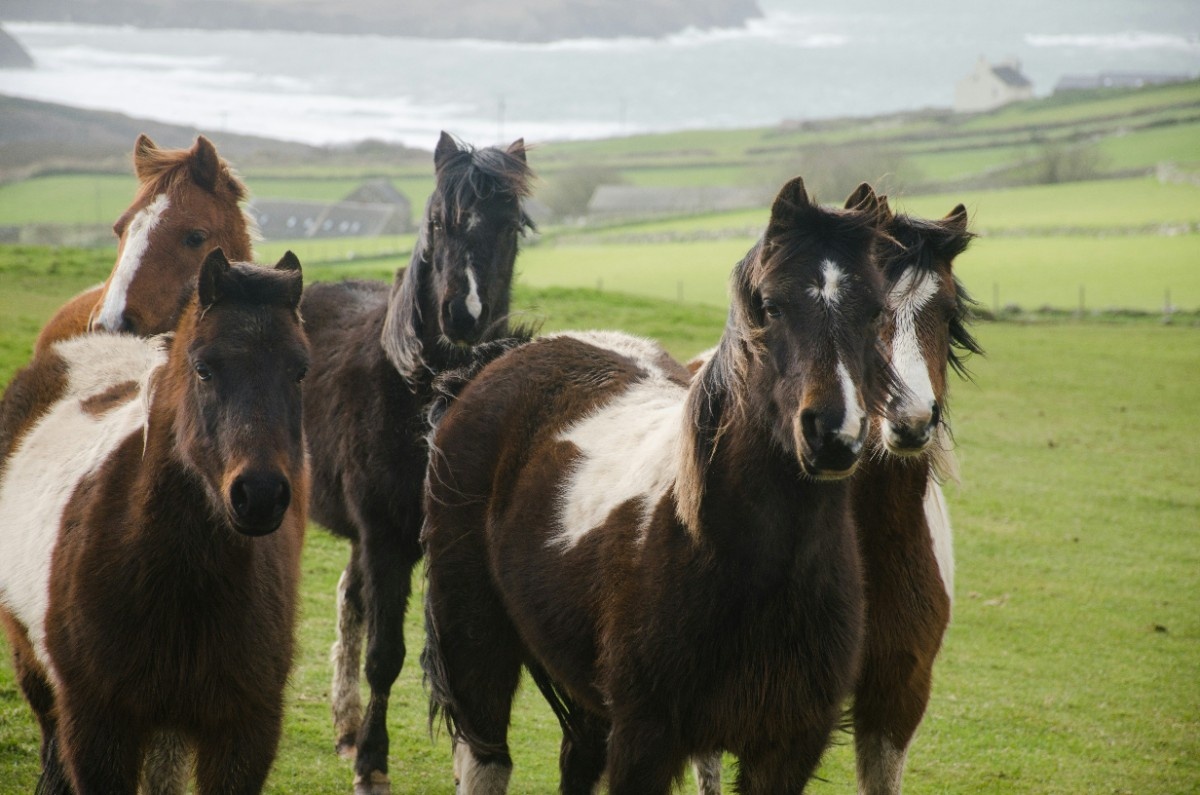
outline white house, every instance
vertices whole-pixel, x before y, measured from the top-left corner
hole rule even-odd
[[[1020,71],[1020,64],[1014,60],[993,65],[981,56],[971,74],[956,83],[954,106],[955,112],[972,112],[989,110],[1016,101],[1034,97],[1032,84]]]

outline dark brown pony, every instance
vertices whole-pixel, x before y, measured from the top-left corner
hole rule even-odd
[[[857,676],[863,615],[858,546],[849,514],[850,476],[865,446],[870,422],[894,387],[879,342],[877,323],[886,296],[874,254],[879,234],[878,201],[867,185],[856,191],[843,212],[814,205],[796,178],[775,198],[766,235],[734,270],[730,316],[718,349],[694,379],[654,344],[615,333],[559,334],[519,347],[484,368],[445,410],[432,437],[424,539],[428,570],[426,667],[434,712],[444,711],[453,737],[459,786],[464,793],[503,793],[511,768],[506,729],[521,666],[527,665],[563,723],[562,792],[591,793],[603,773],[612,794],[667,793],[690,756],[729,751],[740,759],[739,789],[748,793],[800,793],[816,767]]]
[[[355,755],[355,789],[362,792],[388,792],[387,700],[405,658],[403,627],[412,569],[420,558],[421,498],[427,458],[424,407],[429,400],[432,374],[467,359],[471,345],[506,333],[511,280],[521,232],[532,225],[520,206],[532,180],[521,139],[506,149],[461,147],[444,132],[435,150],[436,187],[427,204],[419,239],[408,268],[397,273],[394,284],[355,282],[312,285],[305,293],[302,309],[314,353],[314,365],[305,395],[305,413],[313,465],[312,515],[315,520],[352,543],[350,559],[338,587],[338,638],[332,652],[334,672],[331,696],[339,753]],[[359,670],[364,627],[367,638],[365,673],[371,694],[364,720],[359,693]]]
[[[953,596],[953,556],[947,510],[939,482],[956,474],[948,442],[946,404],[948,368],[965,375],[965,355],[982,352],[967,328],[972,301],[953,273],[953,261],[970,244],[966,209],[960,204],[939,222],[892,214],[884,202],[886,238],[880,257],[888,294],[882,337],[901,386],[889,399],[890,411],[872,430],[871,453],[852,480],[853,504],[866,576],[867,626],[863,665],[852,706],[860,793],[867,795],[898,795],[908,747],[929,700],[933,664],[948,624]],[[697,777],[702,795],[720,794],[720,760],[697,760]],[[712,352],[706,352],[687,364],[696,373]]]
[[[948,514],[938,481],[954,473],[946,422],[947,377],[950,367],[963,375],[965,355],[982,352],[967,328],[971,301],[953,271],[953,261],[971,242],[966,209],[959,204],[943,220],[931,221],[887,213],[888,243],[882,257],[888,297],[882,336],[903,389],[896,391],[871,440],[875,452],[852,480],[854,517],[858,525],[867,596],[867,620],[862,672],[855,689],[853,712],[859,791],[865,795],[899,795],[908,747],[925,711],[931,690],[932,668],[951,615],[954,564]]]
[[[261,790],[275,755],[283,717],[283,693],[292,658],[294,620],[308,488],[300,388],[309,357],[298,313],[302,285],[299,262],[289,252],[274,269],[227,261],[219,249],[204,261],[196,292],[172,339],[94,333],[52,345],[16,376],[0,405],[3,472],[0,481],[0,610],[13,650],[18,679],[43,729],[41,792],[135,793],[142,772],[150,789],[177,791],[189,751],[195,753],[198,793],[252,793]]]
[[[38,353],[54,342],[94,330],[129,332],[143,336],[171,331],[194,292],[196,276],[207,254],[219,246],[232,261],[251,260],[251,235],[253,227],[238,205],[247,196],[244,185],[208,139],[199,135],[191,150],[161,149],[147,136],[139,135],[133,151],[134,170],[140,184],[133,202],[112,227],[119,238],[116,264],[105,283],[75,296],[55,314],[40,333],[35,349]]]

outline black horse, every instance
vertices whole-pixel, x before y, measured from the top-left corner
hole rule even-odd
[[[311,517],[352,544],[351,556],[338,585],[338,637],[332,649],[334,672],[331,696],[339,754],[355,756],[355,792],[388,793],[386,711],[390,690],[405,661],[403,627],[412,569],[421,557],[422,494],[427,460],[425,405],[430,399],[433,374],[468,359],[472,345],[506,334],[511,282],[520,234],[534,225],[521,208],[532,178],[521,139],[504,149],[461,146],[443,131],[435,151],[436,188],[427,203],[418,241],[408,268],[399,271],[391,288],[379,281],[313,285],[305,292],[302,311],[314,354],[304,399],[304,417],[312,459]],[[365,672],[371,693],[364,721],[358,687],[363,631],[367,637]]]

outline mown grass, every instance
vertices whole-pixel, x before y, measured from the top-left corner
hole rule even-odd
[[[1200,614],[1195,609],[1200,588],[1200,459],[1193,451],[1200,381],[1198,330],[1145,323],[1117,327],[1075,323],[1059,325],[982,324],[975,329],[989,354],[971,361],[976,380],[953,385],[952,417],[963,473],[963,485],[948,487],[958,558],[955,617],[938,665],[932,703],[911,754],[905,789],[910,793],[1183,793],[1200,788]],[[267,790],[274,793],[349,792],[351,765],[334,757],[327,699],[334,588],[347,548],[319,529],[311,528],[305,552],[300,650],[289,691],[284,741]],[[520,287],[514,304],[547,328],[614,327],[667,339],[674,354],[685,357],[715,341],[723,322],[722,310],[578,289]],[[97,253],[0,248],[0,384],[23,362],[41,321],[57,302],[105,274],[112,260]],[[407,629],[409,658],[391,702],[392,774],[396,793],[451,793],[448,746],[444,735],[431,740],[425,729],[426,701],[415,656],[424,641],[419,619],[422,578],[418,571]],[[532,688],[525,687],[515,716],[513,793],[550,793],[556,789],[557,725]],[[9,656],[0,648],[0,793],[29,792],[37,776],[37,731],[12,678]],[[853,792],[852,755],[844,737],[809,788],[814,793]],[[307,279],[389,275],[390,265],[371,263],[342,267],[306,267]]]

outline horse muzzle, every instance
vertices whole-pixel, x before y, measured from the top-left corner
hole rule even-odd
[[[846,428],[842,416],[805,409],[800,414],[798,423],[797,444],[800,463],[806,474],[818,480],[836,480],[848,477],[855,471],[866,441],[869,428],[866,416],[860,417],[856,428]]]
[[[891,419],[884,419],[882,423],[882,437],[887,451],[892,454],[903,457],[917,456],[925,452],[931,445],[936,435],[936,430],[941,418],[939,405],[935,402],[927,410]]]
[[[231,485],[227,497],[233,526],[239,533],[249,536],[263,536],[274,532],[281,524],[291,500],[291,489],[287,478],[276,472],[249,472],[238,476]]]

